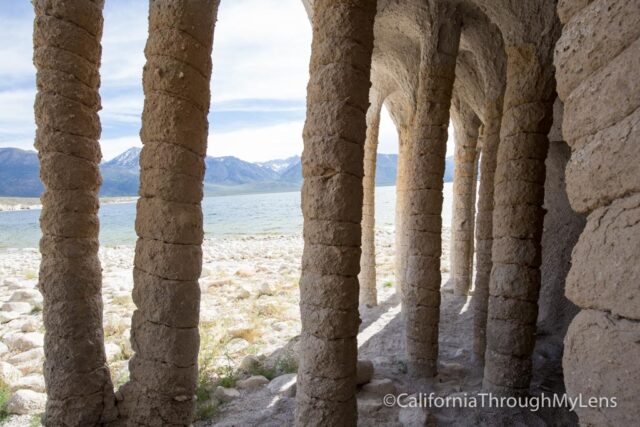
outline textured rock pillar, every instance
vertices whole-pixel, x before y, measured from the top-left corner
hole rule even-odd
[[[370,83],[370,68],[373,45],[373,25],[376,9],[375,0],[315,0],[313,7],[313,37],[307,100],[307,116],[303,134],[304,148],[302,163],[304,182],[302,192],[302,207],[304,219],[304,246],[300,287],[300,303],[302,328],[300,344],[300,364],[298,372],[296,425],[357,425],[356,389],[357,337],[359,322],[358,305],[361,232],[366,121]]]
[[[616,396],[617,407],[577,407],[576,411],[582,425],[634,425],[640,417],[640,306],[637,299],[640,293],[640,131],[640,9],[636,2],[617,0],[595,0],[591,2],[565,0],[558,3],[558,13],[564,25],[562,35],[556,47],[555,60],[559,95],[564,102],[563,135],[572,152],[566,171],[567,194],[573,210],[588,215],[586,226],[573,250],[572,262],[566,283],[566,296],[582,310],[572,322],[566,334],[563,364],[567,393],[571,396]]]
[[[453,211],[451,229],[451,274],[453,281],[455,295],[462,296],[468,295],[472,279],[474,246],[475,204],[475,197],[477,173],[477,160],[478,154],[477,145],[480,122],[475,114],[466,104],[461,103],[454,121],[455,139],[453,199]]]
[[[474,313],[474,355],[483,360],[486,346],[486,330],[490,277],[492,266],[492,254],[493,232],[494,180],[500,135],[500,125],[502,109],[502,99],[487,102],[485,106],[485,123],[482,129],[482,153],[480,165],[480,185],[478,193],[478,198],[476,222],[476,277],[472,305]]]
[[[440,301],[442,225],[443,183],[449,115],[460,33],[460,20],[451,5],[438,3],[434,12],[433,33],[423,42],[416,110],[412,125],[413,134],[407,149],[406,192],[407,212],[404,218],[407,240],[407,268],[402,293],[406,326],[406,347],[409,371],[413,376],[424,377],[435,376],[437,369],[439,310]]]
[[[131,381],[120,389],[125,400],[118,406],[130,425],[189,425],[194,418],[197,371],[197,357],[199,345],[198,322],[200,293],[198,281],[201,272],[203,232],[201,202],[203,195],[204,159],[206,153],[208,130],[207,114],[209,109],[212,41],[218,1],[205,0],[155,1],[150,2],[149,35],[145,51],[147,61],[143,73],[145,101],[142,119],[141,139],[144,145],[141,155],[141,181],[136,220],[137,241],[135,254],[133,299],[137,307],[132,320],[132,346],[135,354],[130,363]]]
[[[103,2],[76,0],[62,2],[35,0],[34,43],[34,61],[37,71],[37,94],[35,103],[36,141],[41,167],[40,175],[45,188],[42,200],[40,249],[42,256],[38,285],[44,297],[45,357],[44,375],[48,394],[44,423],[49,426],[73,425],[96,426],[114,417],[114,395],[105,357],[102,323],[101,268],[98,256],[98,192],[101,182],[99,166],[101,154],[98,142],[101,130],[98,114],[101,105],[99,93]]]
[[[407,250],[406,241],[407,243],[404,218],[407,213],[406,183],[407,167],[407,150],[409,143],[409,131],[403,128],[399,132],[399,150],[397,164],[396,187],[395,226],[395,257],[394,262],[396,286],[396,292],[401,295],[406,272]]]
[[[488,309],[484,378],[483,389],[496,393],[517,394],[528,392],[531,376],[531,355],[535,342],[537,303],[540,286],[541,239],[543,227],[544,208],[545,160],[549,144],[547,136],[553,119],[554,84],[552,67],[541,60],[538,47],[531,44],[507,45],[507,79],[501,128],[501,135],[495,179],[493,225],[492,268]]]
[[[578,312],[578,308],[565,297],[565,281],[571,265],[572,251],[586,223],[585,216],[572,211],[566,192],[565,170],[571,154],[570,147],[563,140],[561,131],[562,121],[562,104],[557,97],[554,106],[554,121],[549,137],[550,144],[546,162],[545,197],[544,207],[546,211],[542,239],[541,287],[538,305],[537,336],[557,337],[557,340],[552,340],[554,346],[546,348],[547,357],[561,361],[562,353],[562,340],[571,321]]]
[[[360,286],[360,303],[372,306],[377,305],[376,276],[375,235],[375,197],[376,163],[381,105],[373,105],[369,108],[366,140],[364,154],[363,206],[362,223],[362,253],[360,263],[360,273],[358,277]]]

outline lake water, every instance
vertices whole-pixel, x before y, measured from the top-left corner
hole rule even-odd
[[[205,238],[266,234],[282,235],[291,234],[301,234],[303,221],[300,206],[300,192],[295,192],[282,193],[260,194],[208,197],[203,200],[203,205]],[[108,204],[102,205],[99,213],[101,226],[100,241],[103,246],[134,245],[136,238],[134,223],[136,206],[134,202],[124,204]],[[40,237],[39,221],[40,211],[36,210],[0,212],[0,248],[14,248],[37,247]],[[395,214],[395,187],[376,187],[376,226],[383,228],[393,226]],[[447,227],[451,224],[452,200],[452,183],[445,183],[444,190],[443,225]]]

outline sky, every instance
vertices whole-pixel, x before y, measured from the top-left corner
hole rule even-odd
[[[298,155],[302,152],[302,131],[305,115],[305,102],[311,39],[311,27],[301,0],[222,0],[214,35],[212,90],[208,154],[212,156],[234,156],[249,161],[262,161]],[[103,108],[100,115],[103,130],[100,142],[104,160],[109,160],[129,148],[142,145],[138,136],[143,105],[142,70],[145,61],[144,48],[147,36],[147,0],[109,0],[105,2],[100,94]],[[33,107],[35,95],[35,69],[32,63],[32,41],[33,9],[28,0],[1,0],[0,5],[0,147],[32,149],[35,130]],[[385,110],[382,115],[378,152],[383,153],[398,153],[397,131]]]

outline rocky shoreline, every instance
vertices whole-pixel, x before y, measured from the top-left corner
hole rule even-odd
[[[0,197],[0,212],[6,212],[28,210],[38,210],[42,209],[40,198],[22,198]],[[100,198],[100,203],[104,205],[107,204],[135,203],[138,197],[106,197],[104,198]]]
[[[216,387],[240,367],[244,360],[253,357],[266,362],[261,369],[270,377],[295,371],[295,349],[291,347],[300,331],[298,282],[303,241],[300,236],[266,235],[207,239],[203,246],[203,271],[200,283],[202,293],[200,318],[201,342],[200,360],[202,392],[218,406],[225,398],[216,397]],[[0,249],[0,378],[9,392],[4,410],[12,415],[5,425],[24,425],[43,411],[46,398],[44,380],[42,375],[44,330],[42,323],[42,297],[37,288],[40,255],[37,249]],[[135,307],[130,296],[133,286],[132,269],[134,250],[133,246],[101,247],[100,254],[103,270],[104,329],[106,352],[114,386],[119,386],[128,379],[128,361],[132,354],[130,343],[130,318]],[[379,293],[393,293],[393,232],[391,228],[377,231]],[[281,353],[283,348],[290,350],[290,354]],[[266,356],[281,354],[275,358]]]

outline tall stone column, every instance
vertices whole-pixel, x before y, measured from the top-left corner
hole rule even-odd
[[[362,224],[362,253],[360,263],[360,273],[358,277],[360,286],[360,303],[372,306],[377,305],[375,239],[375,213],[376,163],[381,105],[373,105],[369,108],[367,129],[364,153],[363,207]]]
[[[420,377],[435,376],[437,369],[439,310],[441,278],[440,263],[441,259],[443,183],[449,115],[461,26],[459,17],[451,5],[436,3],[432,35],[423,44],[416,109],[412,124],[412,136],[407,149],[406,191],[407,203],[407,212],[404,218],[407,240],[407,264],[405,280],[402,293],[406,326],[406,347],[409,371],[412,375]]]
[[[485,121],[482,132],[482,153],[480,165],[480,185],[478,193],[478,198],[476,222],[476,277],[472,305],[474,313],[474,342],[473,347],[475,356],[480,359],[484,359],[486,344],[486,329],[490,278],[492,266],[493,222],[494,194],[494,181],[497,158],[497,152],[500,140],[500,126],[502,110],[502,98],[487,102],[485,106]]]
[[[396,185],[395,225],[395,254],[394,265],[395,269],[396,291],[399,295],[402,295],[403,284],[405,280],[407,260],[406,231],[404,218],[407,214],[406,182],[407,168],[407,150],[409,143],[410,130],[406,128],[401,128],[398,133],[399,135],[399,148],[397,164]]]
[[[468,295],[471,283],[474,251],[475,199],[477,173],[477,160],[478,154],[477,145],[480,122],[475,114],[464,102],[460,104],[454,121],[455,139],[453,198],[453,211],[451,229],[451,275],[454,286],[454,294],[458,296],[464,296]]]
[[[40,176],[45,188],[42,200],[40,249],[42,256],[38,286],[44,297],[45,357],[44,375],[48,394],[44,423],[51,426],[68,425],[96,426],[112,419],[115,413],[113,389],[105,357],[102,323],[101,268],[98,253],[99,244],[98,193],[101,182],[99,167],[101,153],[98,141],[102,132],[98,112],[101,106],[99,93],[103,2],[34,0],[34,61],[37,71],[37,92],[35,104],[36,144],[40,161]]]
[[[531,377],[531,355],[535,342],[537,303],[540,285],[541,242],[544,212],[543,206],[544,198],[545,162],[549,143],[547,137],[553,118],[554,82],[552,65],[541,61],[539,48],[532,44],[507,45],[507,78],[501,127],[501,135],[495,179],[493,225],[492,267],[486,336],[484,389],[496,393],[514,394],[527,393]]]
[[[586,225],[573,251],[570,270],[566,279],[565,295],[581,309],[570,325],[564,340],[563,371],[567,394],[574,399],[581,395],[616,397],[616,405],[583,406],[575,409],[582,425],[635,425],[640,417],[640,306],[638,298],[640,293],[640,141],[640,10],[637,3],[621,0],[588,2],[573,0],[558,2],[558,14],[563,24],[562,35],[556,46],[555,60],[558,95],[564,101],[563,134],[572,151],[566,170],[566,190],[572,209],[587,216]]]
[[[304,132],[302,208],[304,219],[304,246],[300,287],[300,302],[302,329],[300,344],[300,364],[298,372],[296,425],[357,425],[356,387],[357,335],[360,321],[358,311],[360,255],[364,165],[364,147],[366,135],[366,113],[369,105],[370,69],[373,46],[373,26],[376,9],[375,0],[316,0],[313,5],[313,37],[307,100],[307,115]]]
[[[147,61],[143,73],[145,100],[140,134],[144,147],[141,154],[141,184],[135,225],[138,236],[135,253],[133,299],[137,307],[132,320],[132,346],[135,353],[130,362],[131,381],[120,389],[124,399],[118,408],[131,425],[190,425],[194,416],[199,341],[198,324],[200,293],[198,282],[201,273],[203,229],[201,202],[203,194],[204,161],[207,145],[210,95],[211,57],[214,28],[219,1],[215,0],[187,0],[173,1],[157,0],[150,2],[149,19],[149,35],[145,51]]]

